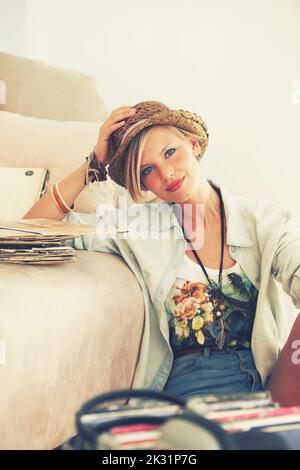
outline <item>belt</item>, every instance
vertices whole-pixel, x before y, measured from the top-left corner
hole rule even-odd
[[[210,352],[220,352],[233,351],[238,349],[241,350],[245,350],[245,349],[249,350],[249,348],[245,348],[241,347],[237,348],[237,346],[232,347],[226,346],[225,346],[220,350],[217,346],[207,347],[199,345],[200,346],[191,347],[182,349],[175,352],[174,353],[174,358],[180,357],[181,356],[200,352],[204,354],[209,356]]]

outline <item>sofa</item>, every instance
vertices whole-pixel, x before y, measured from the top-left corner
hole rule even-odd
[[[75,263],[47,266],[0,264],[0,449],[54,449],[75,433],[74,414],[85,401],[99,394],[112,390],[130,387],[138,359],[143,330],[144,308],[142,291],[134,274],[120,257],[109,253],[77,251]],[[93,79],[77,72],[59,70],[42,63],[0,53],[0,80],[6,84],[7,99],[0,109],[0,166],[47,167],[50,171],[49,187],[78,167],[95,144],[100,125],[107,115],[102,100],[97,97]],[[117,206],[120,194],[127,197],[129,204],[133,202],[125,190],[108,178],[106,182],[90,184],[84,189],[75,202],[75,211],[93,213],[101,202]],[[154,194],[145,193],[144,203],[155,200]],[[71,98],[76,95],[76,108]],[[69,93],[70,84],[72,91],[71,97]]]

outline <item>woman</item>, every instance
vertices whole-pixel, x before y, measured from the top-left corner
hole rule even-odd
[[[132,387],[160,389],[186,397],[198,395],[258,391],[268,387],[272,369],[289,332],[281,294],[275,279],[281,283],[285,291],[291,296],[296,307],[300,307],[300,230],[293,215],[280,207],[257,200],[233,196],[224,188],[205,178],[198,161],[203,155],[208,145],[208,130],[200,116],[183,110],[172,110],[160,102],[150,101],[137,104],[133,108],[125,106],[115,109],[101,127],[94,151],[80,167],[45,194],[24,217],[39,217],[83,223],[98,223],[98,234],[94,236],[83,236],[73,242],[75,248],[116,253],[122,256],[137,278],[143,290],[145,309],[145,323],[139,359]],[[150,191],[162,201],[158,204],[140,204],[134,207],[144,209],[129,224],[131,208],[109,211],[102,215],[80,214],[72,212],[74,200],[89,181],[106,179],[108,162],[110,178],[127,189],[135,202],[141,201],[143,191]],[[129,231],[126,237],[115,232],[109,237],[101,237],[102,224],[109,223],[120,229],[119,219],[124,224],[124,214]],[[140,217],[140,236],[131,236],[133,223]],[[299,383],[298,374],[294,375],[295,385]]]

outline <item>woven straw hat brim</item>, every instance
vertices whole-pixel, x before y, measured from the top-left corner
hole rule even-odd
[[[209,134],[206,125],[200,116],[192,112],[181,110],[172,110],[168,109],[157,113],[145,118],[141,117],[141,125],[137,125],[126,137],[124,141],[116,150],[109,164],[108,171],[109,176],[118,184],[126,188],[124,178],[124,153],[130,142],[142,129],[154,125],[170,125],[195,134],[198,138],[201,148],[200,159],[203,155],[208,145]],[[131,124],[131,119],[129,118],[126,123],[128,129],[136,120]]]

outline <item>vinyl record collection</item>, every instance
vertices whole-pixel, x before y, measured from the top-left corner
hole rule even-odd
[[[69,245],[67,241],[83,234],[95,233],[95,226],[91,225],[65,223],[61,221],[50,220],[46,219],[22,219],[18,221],[0,221],[0,263],[47,265],[76,261],[75,250]]]
[[[256,431],[263,432],[265,436],[270,433],[275,433],[291,449],[300,449],[300,406],[286,407],[280,407],[278,403],[272,401],[270,393],[266,391],[243,394],[201,396],[188,399],[186,403],[187,407],[195,413],[219,425],[230,434]],[[182,412],[181,407],[174,404],[159,403],[144,405],[137,400],[131,401],[130,405],[107,406],[106,411],[97,412],[97,409],[81,416],[81,420],[84,426],[94,429],[106,426],[106,430],[98,435],[97,445],[99,449],[138,450],[161,449],[162,429],[161,424],[149,424],[149,416],[156,417],[164,417],[173,416]],[[173,449],[182,448],[182,435],[178,434],[178,442],[176,448],[176,433],[173,433],[172,441],[174,445]],[[126,424],[126,418],[129,422],[147,415],[144,424],[140,418],[138,424]],[[107,425],[121,419],[125,425],[111,426]],[[262,447],[263,449],[263,438],[260,437]]]

